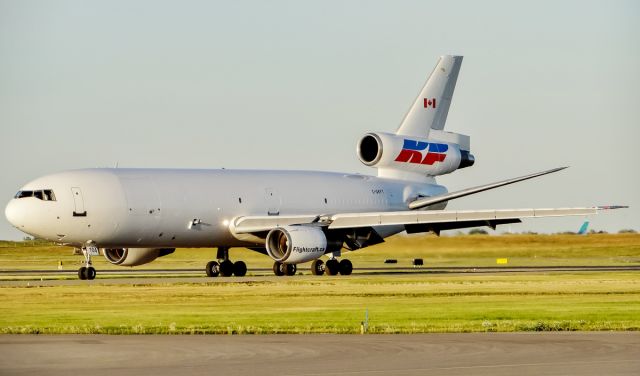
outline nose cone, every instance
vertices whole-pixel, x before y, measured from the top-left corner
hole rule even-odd
[[[18,206],[16,200],[14,199],[9,202],[5,209],[5,216],[8,222],[12,224],[14,227],[19,228],[20,224],[19,225],[21,214],[17,206]]]

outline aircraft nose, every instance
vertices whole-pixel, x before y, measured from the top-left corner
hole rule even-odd
[[[11,200],[7,205],[5,209],[5,216],[8,222],[12,224],[15,228],[20,226],[19,221],[20,223],[20,212],[16,201],[15,200]]]

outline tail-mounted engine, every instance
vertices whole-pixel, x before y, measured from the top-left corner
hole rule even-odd
[[[115,265],[124,266],[136,266],[145,264],[153,261],[159,257],[165,256],[174,252],[175,248],[106,248],[102,251],[107,261]]]
[[[379,133],[368,133],[358,142],[357,149],[358,157],[365,165],[382,169],[397,170],[416,173],[423,175],[434,176],[451,173],[457,169],[472,166],[475,160],[473,156],[469,151],[470,138],[464,135],[435,130],[431,130],[429,139],[378,132]]]

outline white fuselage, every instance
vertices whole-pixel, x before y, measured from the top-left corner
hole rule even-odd
[[[10,222],[22,231],[40,238],[77,246],[92,242],[102,247],[224,247],[265,245],[240,241],[229,232],[229,222],[238,216],[265,215],[316,215],[320,213],[371,212],[408,210],[408,203],[419,196],[431,196],[445,193],[447,189],[434,183],[414,182],[351,174],[304,171],[147,169],[88,169],[69,171],[42,177],[25,185],[20,191],[52,190],[56,200],[42,200],[36,197],[14,198],[8,205],[5,213]],[[387,236],[402,231],[403,226],[382,229],[381,236]],[[429,209],[443,209],[443,204]]]

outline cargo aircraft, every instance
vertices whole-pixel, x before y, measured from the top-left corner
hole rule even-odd
[[[9,222],[18,229],[33,236],[81,249],[85,262],[78,272],[79,279],[93,279],[97,276],[90,257],[102,254],[110,263],[122,266],[141,265],[172,253],[178,247],[217,247],[217,257],[205,266],[207,276],[244,276],[248,268],[243,261],[230,261],[229,250],[235,247],[245,247],[273,258],[273,272],[278,276],[295,274],[298,264],[310,262],[313,275],[348,275],[352,273],[352,262],[341,257],[343,249],[354,251],[383,242],[385,238],[400,233],[440,232],[446,230],[517,223],[523,218],[595,214],[610,207],[445,211],[448,201],[559,171],[562,167],[452,192],[437,183],[435,177],[473,166],[475,159],[471,153],[470,136],[444,131],[446,121],[463,56],[442,56],[395,133],[367,132],[357,143],[357,155],[362,163],[378,170],[376,176],[334,172],[207,169],[145,169],[99,168],[67,171],[38,178],[24,185],[6,207],[5,214]]]

